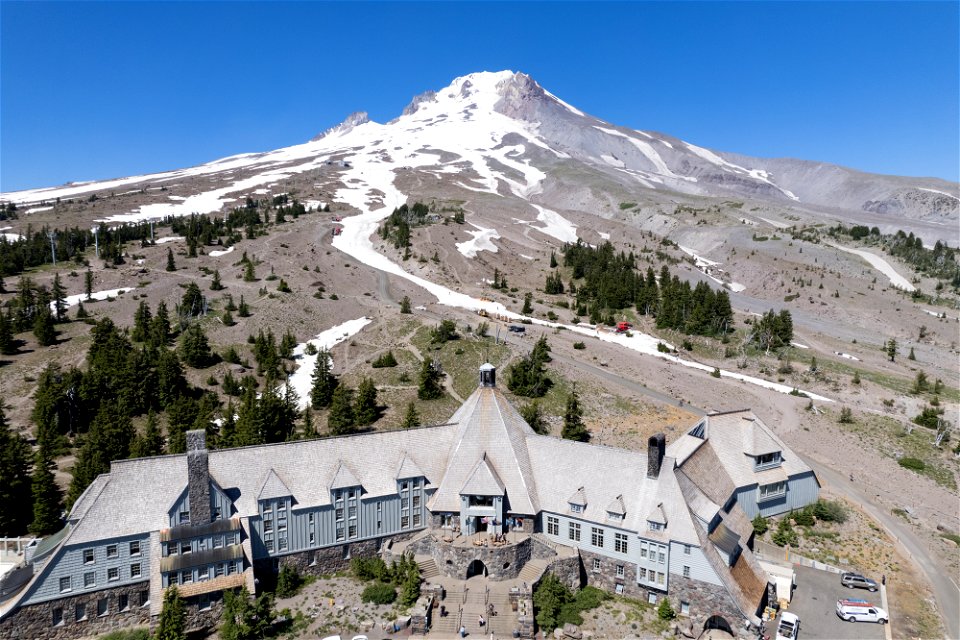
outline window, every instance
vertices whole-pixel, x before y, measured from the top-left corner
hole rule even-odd
[[[265,549],[269,552],[273,552],[274,548],[274,544],[272,539],[268,539],[264,541]],[[338,530],[338,539],[340,539],[342,535],[342,531]]]
[[[355,519],[357,516],[357,507],[355,506],[350,506],[348,509],[348,517],[351,519]]]
[[[661,585],[665,585],[665,574],[661,572],[657,572],[657,583]]]
[[[224,566],[223,564],[217,564],[214,568],[214,573],[215,577],[219,577],[223,576],[225,571]]]
[[[400,486],[402,492],[407,490],[409,485],[407,481],[403,481]]]
[[[189,511],[180,511],[179,514],[179,524],[186,524],[190,522]]]
[[[100,598],[97,602],[97,615],[100,617],[108,615],[108,602],[107,598]]]
[[[139,602],[140,606],[147,606],[150,602],[149,590],[141,590],[139,593]]]
[[[278,541],[278,548],[281,552],[282,551],[287,549],[287,539],[285,538],[280,538]]]
[[[570,522],[568,529],[568,536],[570,540],[579,542],[581,538],[581,525],[578,523]]]
[[[314,525],[314,512],[313,514],[312,512],[308,514],[308,523],[312,525],[313,523]]]
[[[689,566],[683,566],[682,573],[683,573],[683,577],[687,578],[691,578],[690,577],[691,570]]]
[[[494,504],[494,498],[491,496],[470,496],[469,501],[469,506],[474,507],[492,507]]]
[[[604,545],[604,533],[602,529],[595,527],[591,527],[591,545],[597,547],[602,548]]]
[[[315,533],[311,532],[309,535],[309,544],[311,544],[311,545],[315,544]]]
[[[648,521],[648,527],[650,531],[660,531],[663,529],[663,525],[660,523],[655,522],[651,521]]]
[[[59,590],[61,593],[68,592],[72,590],[71,582],[71,578],[68,576],[59,578]]]
[[[84,603],[80,603],[75,605],[75,620],[79,622],[80,621],[86,620],[86,611]]]
[[[691,553],[691,545],[685,544],[684,547],[684,554],[686,555],[690,555]]]
[[[414,495],[412,499],[412,505],[414,509],[420,508],[420,506],[421,498],[419,494],[418,495]]]
[[[341,541],[345,539],[345,534],[344,527],[342,523],[338,523],[336,529],[336,540]]]
[[[594,572],[598,572],[601,570],[602,564],[600,559],[598,558],[594,558],[593,561],[593,570]]]
[[[571,512],[576,513],[581,513],[583,510],[583,505],[575,504],[570,503],[570,508]]]
[[[212,603],[211,599],[210,594],[201,594],[198,600],[198,609],[202,611],[206,611],[211,609]]]
[[[192,570],[186,570],[181,572],[180,576],[181,584],[188,584],[193,582],[193,574]]]
[[[220,508],[215,508],[213,514],[213,520],[217,520],[222,519],[222,512]]]
[[[628,543],[627,534],[615,533],[615,552],[627,554],[628,550]]]
[[[658,598],[657,594],[650,592],[652,593],[648,593],[648,603],[651,604],[656,604],[658,599]],[[649,581],[653,582],[654,580],[653,581],[654,576],[652,572],[651,573],[651,580]]]
[[[83,564],[93,564],[95,561],[94,549],[83,549]]]
[[[223,547],[224,541],[222,536],[214,536],[212,539],[212,546],[214,549]]]
[[[755,457],[755,470],[761,470],[780,466],[782,462],[781,452],[777,451],[772,453],[764,454]]]
[[[237,533],[228,533],[225,537],[225,541],[227,545],[237,545]]]
[[[661,550],[658,555],[658,562],[662,564],[663,563],[665,562],[665,553]]]
[[[130,578],[137,578],[141,576],[141,563],[135,563],[130,565]]]
[[[283,518],[278,519],[278,531],[285,531],[287,528],[287,521],[285,517],[281,517]]]
[[[401,528],[404,529],[408,528],[409,524],[409,516],[401,516]]]
[[[641,549],[641,558],[647,558],[648,554],[648,550],[645,544]]]
[[[337,508],[335,511],[335,516],[337,521],[342,521],[344,518],[344,510],[341,506],[341,508]]]
[[[625,574],[625,569],[624,565],[618,565],[620,564],[616,565],[616,576],[620,578],[623,578]]]
[[[119,567],[112,567],[108,569],[107,575],[108,581],[115,581],[119,580]]]
[[[760,501],[767,500],[783,496],[787,490],[787,484],[785,480],[778,482],[759,486],[759,496],[758,498]]]
[[[559,518],[551,516],[547,516],[547,535],[559,536]]]
[[[129,598],[128,594],[119,594],[118,597],[118,611],[127,611],[129,608]]]
[[[95,572],[85,572],[83,576],[83,584],[84,588],[89,588],[95,586]]]
[[[230,562],[226,564],[227,575],[231,575],[237,572],[237,568],[235,564],[236,563]]]
[[[646,581],[647,579],[647,569],[642,567],[638,569],[638,581]]]
[[[421,516],[419,513],[415,513],[413,517],[413,527],[417,527],[421,526]],[[355,526],[350,528],[355,529]]]
[[[271,520],[264,520],[263,523],[264,533],[273,531],[273,521]]]
[[[204,581],[210,579],[210,566],[198,569],[197,577],[198,581]]]
[[[106,554],[107,558],[118,558],[118,545],[113,544],[106,547]]]
[[[690,603],[686,601],[681,601],[680,606],[680,613],[683,615],[689,615],[690,611]]]
[[[129,544],[129,556],[139,556],[141,552],[141,545],[140,541],[131,541]]]
[[[190,541],[183,541],[180,545],[180,555],[190,554],[192,551],[192,547]]]
[[[179,546],[177,543],[170,543],[165,545],[166,555],[169,556],[173,556],[177,555],[178,550]]]
[[[52,626],[59,626],[63,624],[63,609],[59,607],[52,609]]]
[[[168,586],[178,584],[178,574],[176,573],[172,573],[167,577]]]

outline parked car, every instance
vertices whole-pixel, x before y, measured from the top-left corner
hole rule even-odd
[[[783,612],[780,617],[780,621],[777,629],[776,640],[797,640],[800,627],[800,620],[798,616],[789,612]]]
[[[868,604],[863,605],[859,604],[851,604],[839,599],[836,606],[836,614],[843,620],[851,622],[876,622],[882,624],[886,624],[889,619],[888,613],[884,609]]]
[[[860,574],[850,572],[846,572],[841,575],[841,584],[848,588],[859,588],[866,589],[872,592],[877,591],[878,587],[877,581],[867,578]]]

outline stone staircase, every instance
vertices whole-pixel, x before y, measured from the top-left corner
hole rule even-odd
[[[434,578],[438,577],[441,574],[435,561],[431,556],[417,556],[415,559],[417,563],[421,577],[424,582],[428,582]]]
[[[532,586],[541,577],[551,561],[546,559],[535,558],[528,561],[518,575],[519,579]]]

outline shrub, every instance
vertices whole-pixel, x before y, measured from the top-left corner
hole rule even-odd
[[[846,507],[840,502],[820,499],[814,504],[812,510],[815,517],[819,520],[826,522],[833,522],[842,523],[846,521],[848,516]]]
[[[391,604],[395,601],[397,596],[396,589],[391,585],[380,582],[377,582],[366,587],[361,594],[361,598],[362,602],[383,605]]]
[[[576,342],[573,344],[573,348],[577,350],[584,350],[586,347],[584,342]]]
[[[854,422],[851,409],[847,407],[842,407],[840,412],[839,419],[840,424],[850,424]]]
[[[277,581],[276,592],[276,596],[282,598],[287,598],[295,595],[303,583],[303,581],[297,570],[293,567],[289,565],[283,565],[280,570]]]
[[[791,524],[788,517],[780,520],[776,531],[771,538],[774,544],[781,547],[789,545],[795,547],[798,541],[798,537]]]
[[[711,374],[712,377],[716,378],[720,378],[721,376],[721,372],[719,368],[715,368]]]
[[[670,348],[664,343],[662,342],[658,342],[657,344],[657,348],[658,352],[665,353],[670,353],[672,352]]]
[[[917,458],[909,457],[903,457],[898,462],[900,466],[911,470],[918,471],[923,471],[926,467],[925,463],[921,460]]]
[[[812,510],[805,509],[791,514],[795,523],[800,526],[813,526],[815,523],[815,519]]]
[[[374,360],[371,366],[374,368],[379,368],[394,367],[398,365],[398,363],[391,350]]]
[[[351,569],[354,575],[359,579],[365,581],[375,579],[379,581],[387,581],[389,578],[389,571],[385,562],[379,557],[364,558],[356,557],[351,560]]]
[[[766,533],[769,529],[769,524],[768,519],[759,514],[753,519],[752,523],[755,534],[761,536]]]
[[[670,602],[668,597],[663,597],[657,609],[657,615],[662,620],[671,620],[675,618],[676,614]]]

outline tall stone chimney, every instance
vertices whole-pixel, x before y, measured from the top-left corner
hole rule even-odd
[[[648,462],[647,477],[653,479],[658,478],[665,453],[665,436],[662,432],[651,436],[648,440]]]
[[[205,443],[205,430],[200,430],[186,431],[187,464],[188,468],[188,487],[190,511],[190,523],[194,525],[209,523],[211,519],[210,492],[210,483],[208,463],[208,453]]]

